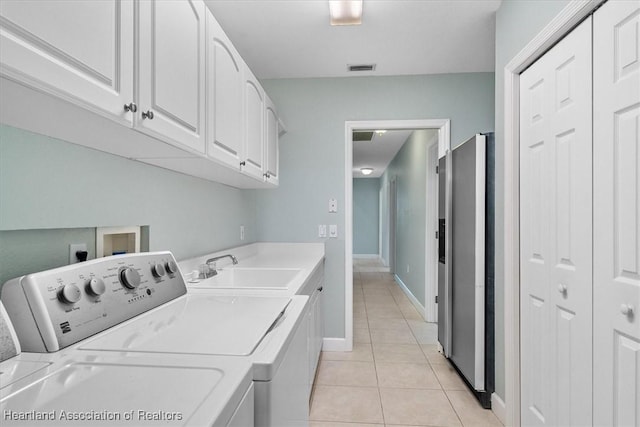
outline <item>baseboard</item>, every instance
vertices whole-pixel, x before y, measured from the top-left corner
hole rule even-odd
[[[324,337],[323,340],[323,346],[322,351],[331,351],[340,352],[351,351],[351,349],[348,349],[347,342],[345,338],[328,338]]]
[[[424,320],[426,317],[426,312],[425,308],[417,299],[403,282],[396,273],[394,277],[396,281],[405,294],[417,310]]]
[[[491,396],[491,408],[494,413],[503,425],[506,425],[506,407],[504,401],[494,392]]]
[[[353,254],[353,258],[356,259],[380,259],[380,255],[378,254]]]

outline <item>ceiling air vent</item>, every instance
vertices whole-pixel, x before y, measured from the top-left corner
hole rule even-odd
[[[352,72],[367,71],[374,71],[376,66],[375,64],[362,64],[358,65],[348,65],[348,71]]]
[[[353,134],[353,142],[360,142],[367,141],[367,142],[372,140],[374,132],[370,131],[354,131]]]

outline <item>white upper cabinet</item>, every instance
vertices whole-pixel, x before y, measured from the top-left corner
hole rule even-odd
[[[0,75],[25,83],[45,93],[61,98],[105,116],[126,123],[132,123],[133,113],[125,110],[124,106],[133,103],[133,78],[134,44],[133,30],[134,4],[129,0],[81,1],[21,1],[1,0],[0,5]]]
[[[244,64],[244,77],[243,81],[244,89],[245,110],[244,119],[244,146],[241,171],[246,174],[256,178],[262,180],[264,176],[263,166],[264,156],[264,142],[265,94],[260,84],[248,67]]]
[[[137,121],[135,125],[138,130],[169,142],[177,142],[197,152],[204,153],[205,147],[205,8],[204,2],[197,0],[169,1],[165,0],[139,2],[139,65],[138,88],[139,97]]]
[[[279,121],[275,107],[271,100],[267,95],[265,105],[265,135],[266,139],[265,156],[265,180],[271,184],[278,185],[279,171]]]
[[[278,116],[260,84],[202,0],[111,0],[89,1],[65,0],[0,0],[0,122],[95,149],[240,188],[268,188],[278,184]]]
[[[240,56],[220,26],[211,14],[207,13],[206,59],[207,67],[206,71],[207,129],[207,155],[217,160],[236,169],[240,168],[242,146],[243,90],[243,63]]]

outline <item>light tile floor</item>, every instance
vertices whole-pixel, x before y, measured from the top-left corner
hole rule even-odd
[[[323,352],[313,391],[310,416],[312,427],[421,426],[501,427],[502,425],[490,410],[484,410],[467,388],[451,365],[437,350],[437,325],[424,322],[409,300],[387,272],[375,271],[381,267],[373,260],[354,260],[354,350],[350,352]]]

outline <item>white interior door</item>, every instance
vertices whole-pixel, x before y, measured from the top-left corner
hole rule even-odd
[[[594,215],[594,343],[594,403],[594,424],[610,426],[640,426],[640,166],[640,3],[633,1],[608,1],[594,15]]]
[[[521,391],[522,425],[584,426],[592,423],[591,410],[592,386],[592,153],[591,77],[592,73],[591,22],[589,17],[521,75],[520,88],[520,204],[521,253]]]

